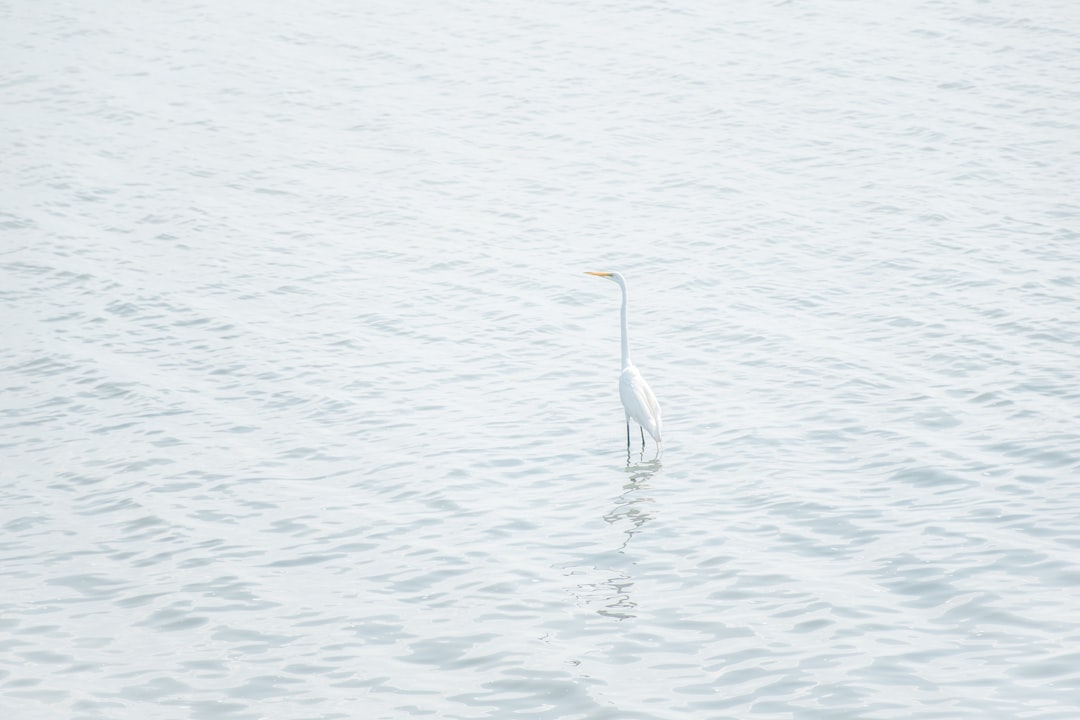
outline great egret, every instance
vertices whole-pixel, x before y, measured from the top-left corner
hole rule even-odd
[[[625,411],[627,432],[627,448],[629,453],[630,445],[630,427],[629,422],[632,417],[642,431],[642,447],[645,447],[644,431],[647,431],[657,444],[657,452],[662,446],[662,426],[661,409],[654,393],[631,361],[629,349],[627,312],[628,296],[627,286],[624,277],[618,272],[590,272],[586,274],[609,279],[618,284],[622,291],[621,330],[622,369],[619,382],[620,397]]]

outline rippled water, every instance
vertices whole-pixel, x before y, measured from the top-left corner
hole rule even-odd
[[[502,3],[75,3],[0,3],[2,45],[0,261],[0,458],[0,707],[5,718],[1076,718],[1080,712],[1080,71],[1080,17],[1072,2]],[[582,271],[619,269],[630,280],[633,355],[665,407],[665,454],[627,454],[618,392],[618,289]]]

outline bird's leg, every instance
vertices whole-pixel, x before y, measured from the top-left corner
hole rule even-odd
[[[628,415],[626,419],[627,437],[627,448],[629,454],[630,448],[630,433],[629,420]]]
[[[643,429],[643,428],[638,427],[641,432],[642,445],[642,449],[643,453],[646,448],[646,444],[644,436]]]

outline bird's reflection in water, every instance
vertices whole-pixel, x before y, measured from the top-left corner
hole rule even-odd
[[[650,477],[660,468],[662,455],[661,451],[658,447],[650,460],[645,459],[647,452],[643,443],[639,452],[634,452],[628,445],[626,459],[627,470],[633,477],[643,474]]]
[[[653,498],[643,492],[647,490],[649,481],[661,467],[658,458],[648,462],[634,465],[628,464],[625,471],[629,479],[623,486],[623,491],[615,500],[615,505],[604,517],[605,522],[612,525],[626,521],[630,524],[624,531],[626,536],[619,550],[624,551],[627,547],[631,538],[643,529],[652,518],[648,510]]]
[[[596,611],[599,615],[619,620],[623,620],[635,617],[636,604],[631,598],[631,591],[634,584],[631,578],[623,573],[605,580],[603,583],[593,586],[597,593],[603,597],[604,606]]]
[[[660,469],[660,462],[655,459],[647,463],[626,466],[628,481],[622,487],[623,492],[614,500],[614,506],[602,519],[611,526],[624,525],[624,538],[617,551],[618,555],[625,556],[631,539],[643,530],[653,516],[649,509],[654,500],[647,492],[649,479]],[[628,560],[624,569],[609,568],[610,577],[601,582],[592,585],[587,589],[602,599],[603,607],[596,611],[602,616],[623,620],[635,617],[637,604],[632,597],[634,578],[628,571],[635,565]]]
[[[580,603],[594,608],[598,615],[620,621],[635,618],[637,605],[633,597],[637,564],[629,546],[632,538],[643,531],[653,517],[651,510],[654,501],[649,492],[649,481],[661,468],[660,462],[655,459],[646,463],[625,466],[626,479],[610,510],[601,517],[609,527],[622,529],[621,540],[614,546],[608,540],[584,555],[576,562],[561,567],[568,575],[577,578],[572,591]]]

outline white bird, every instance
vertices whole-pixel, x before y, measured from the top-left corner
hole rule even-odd
[[[642,448],[645,446],[644,431],[647,431],[657,444],[658,454],[662,446],[662,424],[661,409],[654,393],[631,361],[629,349],[627,312],[628,292],[625,280],[619,272],[585,272],[588,274],[614,281],[622,289],[621,330],[622,367],[619,383],[620,397],[624,408],[626,419],[628,453],[630,448],[630,421],[632,417],[642,430]]]

